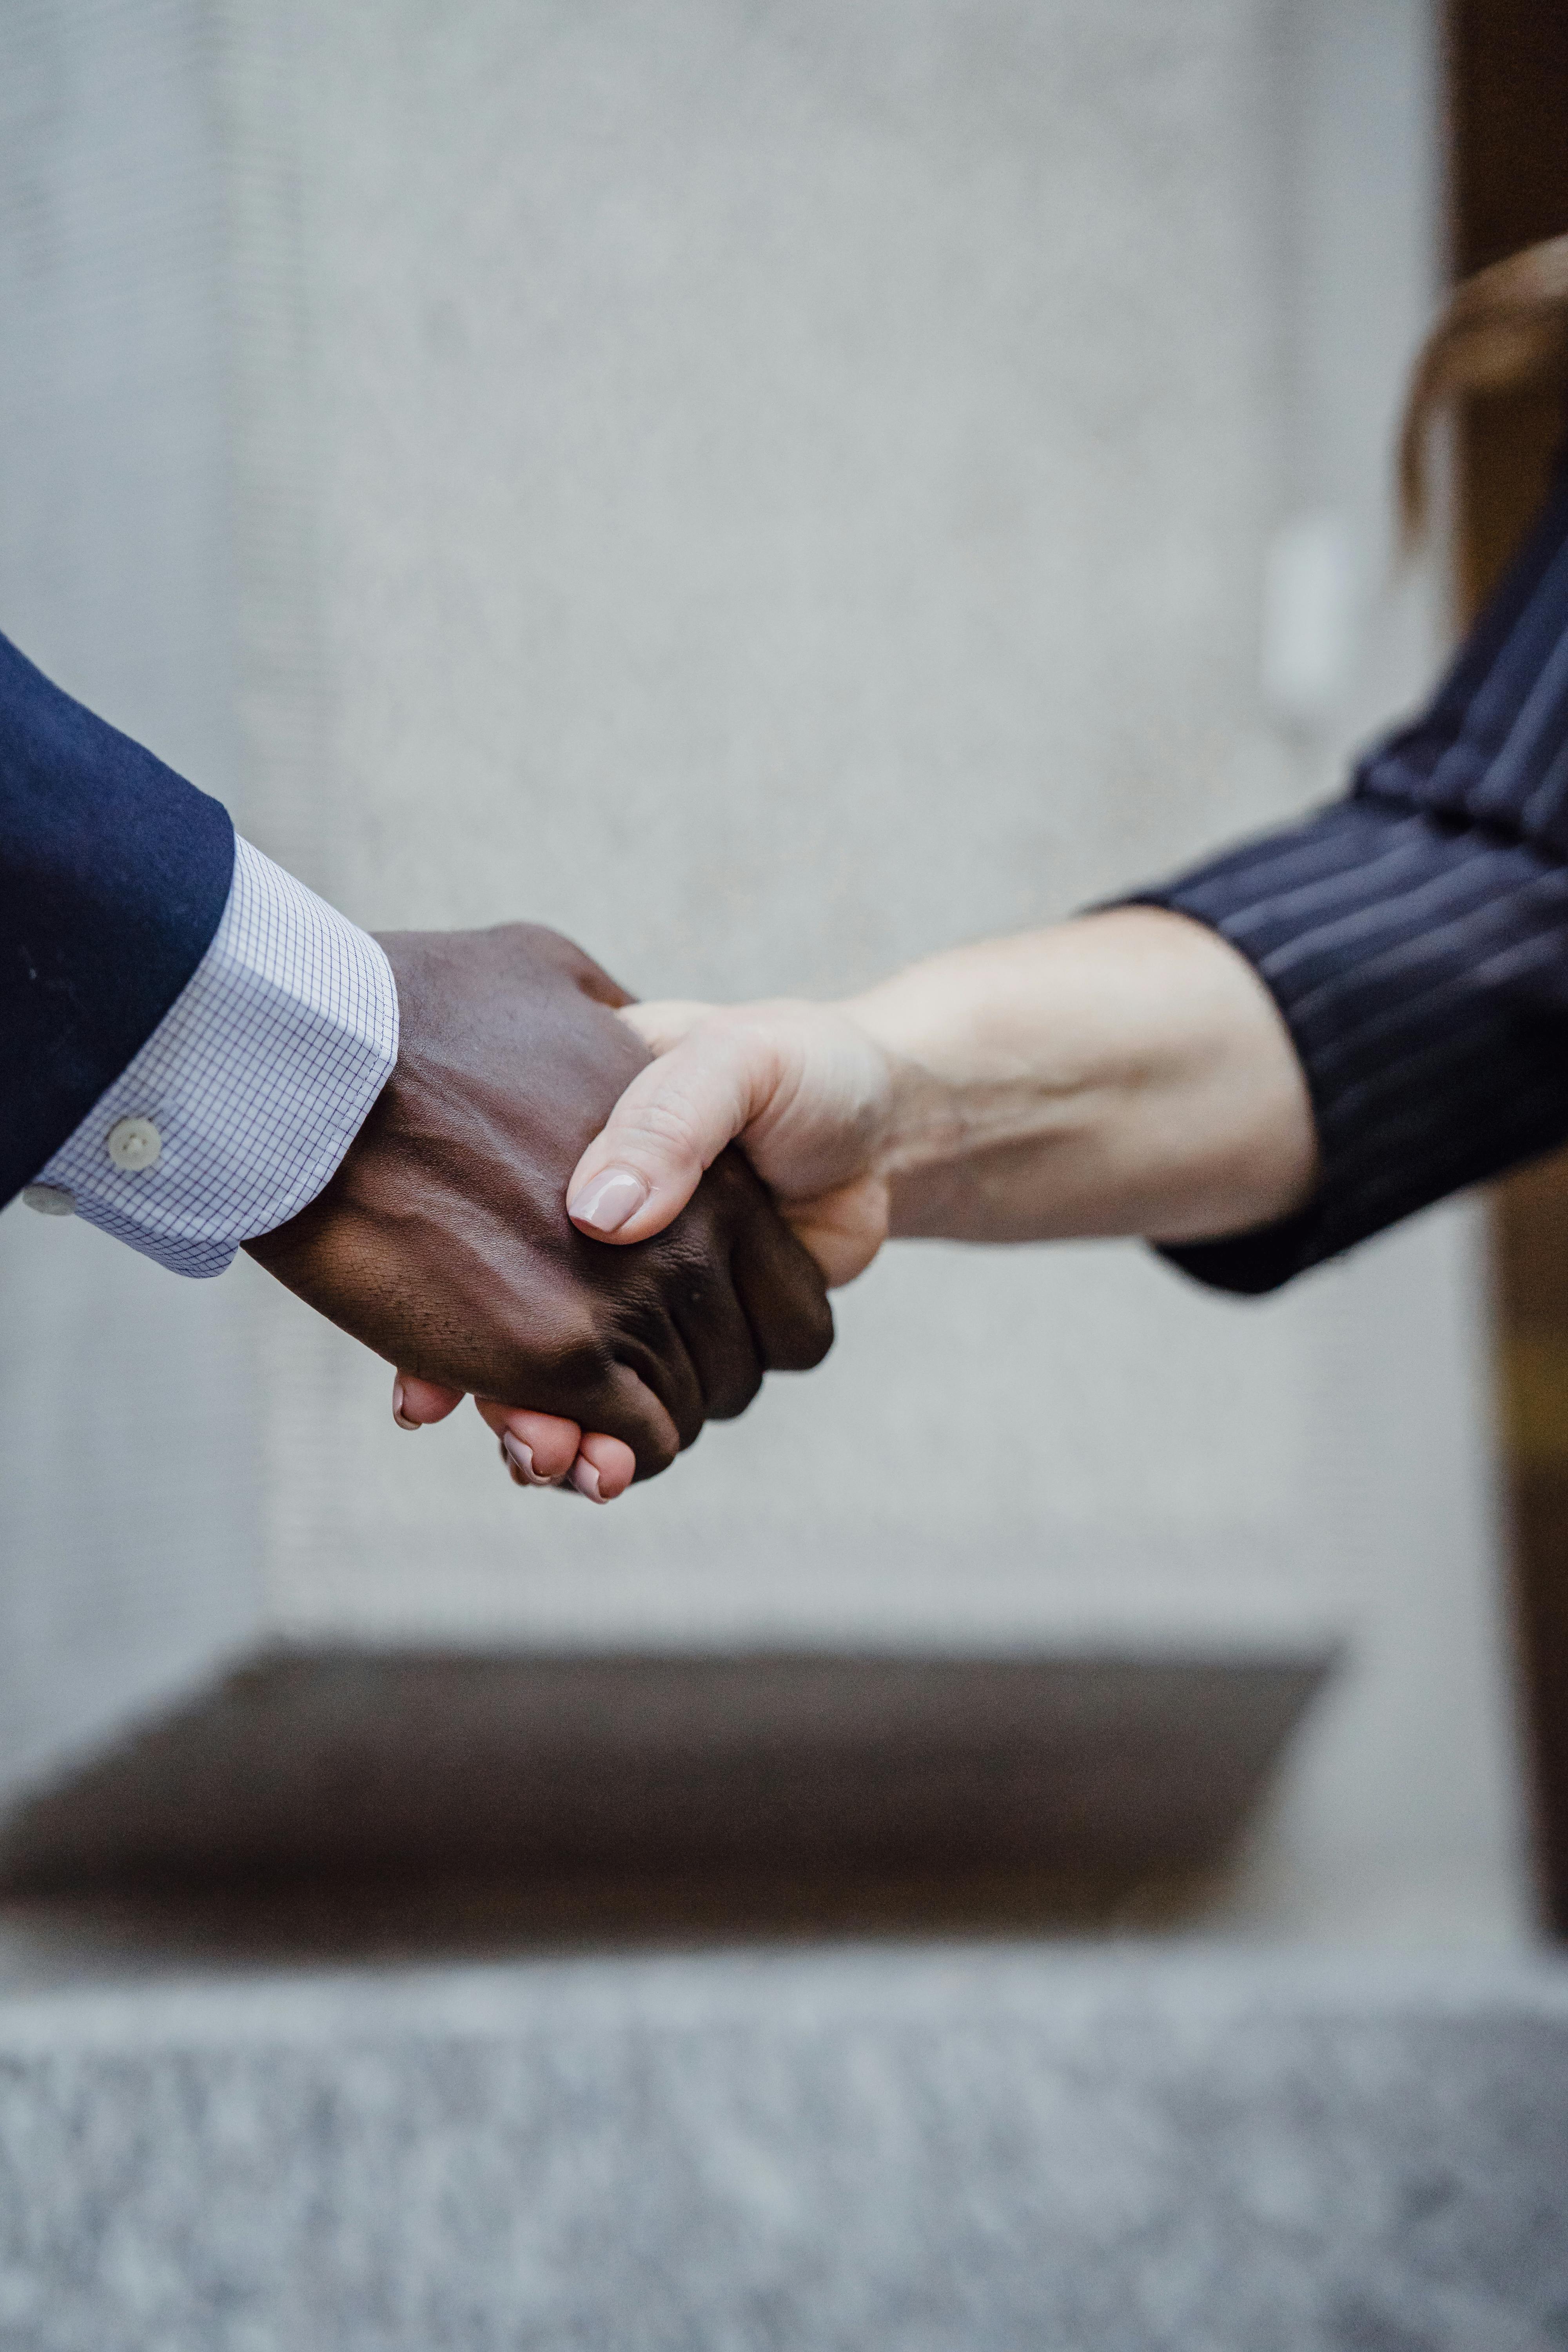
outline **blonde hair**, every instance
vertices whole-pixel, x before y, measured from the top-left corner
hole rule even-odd
[[[1479,394],[1538,391],[1568,387],[1568,235],[1527,248],[1467,278],[1455,289],[1428,336],[1414,368],[1403,417],[1398,460],[1400,508],[1406,537],[1415,539],[1424,528],[1429,508],[1428,450],[1432,424],[1454,401]]]

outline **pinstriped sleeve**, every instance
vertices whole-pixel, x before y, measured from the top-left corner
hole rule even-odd
[[[1275,999],[1295,1045],[1312,1097],[1322,1181],[1304,1211],[1274,1226],[1163,1253],[1198,1279],[1235,1293],[1261,1294],[1437,1200],[1568,1140],[1568,479],[1564,481],[1426,710],[1360,762],[1351,796],[1293,827],[1233,849],[1130,902],[1162,906],[1210,926],[1248,959]]]

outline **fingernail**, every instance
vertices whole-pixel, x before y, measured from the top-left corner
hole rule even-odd
[[[396,1381],[394,1387],[392,1405],[395,1423],[401,1430],[416,1431],[424,1425],[408,1417],[405,1411],[405,1388],[401,1381]]]
[[[608,1499],[600,1491],[599,1473],[593,1465],[579,1457],[574,1464],[570,1475],[571,1483],[578,1492],[595,1504],[604,1505]]]
[[[528,1485],[537,1486],[549,1485],[553,1482],[535,1470],[531,1449],[512,1433],[508,1432],[502,1434],[500,1442],[502,1457],[512,1470]]]
[[[649,1186],[639,1177],[626,1170],[614,1169],[602,1172],[581,1194],[568,1203],[569,1213],[575,1222],[591,1226],[596,1232],[606,1235],[617,1232],[639,1210],[648,1197]]]

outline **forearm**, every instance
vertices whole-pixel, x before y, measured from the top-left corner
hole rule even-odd
[[[579,1162],[567,1191],[571,1215],[594,1238],[637,1244],[664,1229],[723,1146],[737,1137],[831,1285],[854,1279],[890,1234],[998,1242],[1131,1233],[1167,1241],[1228,1234],[1287,1216],[1310,1195],[1317,1172],[1314,1119],[1293,1046],[1268,991],[1248,962],[1211,930],[1178,913],[1133,907],[944,954],[905,971],[858,998],[828,1006],[788,999],[726,1009],[676,1003],[632,1007],[624,1014],[658,1057],[632,1084]]]
[[[953,950],[900,973],[843,1008],[887,1055],[890,1075],[877,1160],[889,1184],[891,1233],[994,1242],[1124,1234],[1180,1241],[1245,1229],[1289,1214],[1310,1195],[1317,1161],[1306,1084],[1284,1024],[1251,965],[1210,930],[1181,916],[1139,907],[1090,916],[1046,930]]]

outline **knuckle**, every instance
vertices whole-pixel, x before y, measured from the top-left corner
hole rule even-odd
[[[634,1483],[645,1483],[649,1479],[662,1475],[675,1464],[681,1449],[680,1443],[662,1439],[646,1438],[632,1447],[637,1462]]]
[[[538,1394],[547,1401],[537,1409],[559,1411],[563,1400],[587,1399],[600,1390],[614,1362],[608,1339],[591,1314],[584,1312],[557,1318],[548,1328],[532,1332],[517,1358],[514,1376],[520,1385],[538,1392],[525,1401],[536,1404]]]
[[[738,1359],[726,1366],[721,1378],[715,1381],[708,1402],[709,1417],[719,1422],[739,1418],[755,1400],[763,1385],[763,1367],[753,1352],[749,1360],[742,1361]]]
[[[769,1368],[783,1370],[810,1370],[821,1363],[832,1348],[835,1333],[833,1311],[825,1294],[811,1297],[799,1297],[781,1304],[768,1318],[764,1333]]]

